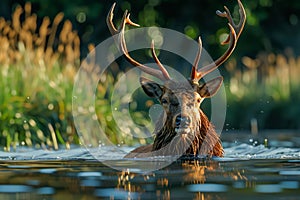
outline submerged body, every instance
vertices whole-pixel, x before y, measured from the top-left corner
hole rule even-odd
[[[221,141],[218,135],[215,131],[212,124],[208,120],[206,116],[200,111],[201,117],[201,125],[203,128],[199,127],[199,131],[194,134],[196,134],[194,140],[189,142],[185,141],[185,138],[181,138],[182,140],[177,143],[177,146],[172,147],[171,145],[166,148],[164,152],[158,152],[156,151],[160,149],[169,145],[172,140],[176,136],[177,132],[172,131],[169,133],[164,133],[164,130],[160,131],[157,135],[154,141],[154,144],[151,144],[139,147],[133,150],[124,157],[127,158],[136,158],[145,157],[160,156],[164,153],[164,155],[174,155],[178,156],[181,155],[192,156],[205,155],[223,157],[224,155],[224,151],[222,146]],[[178,137],[186,137],[184,136],[177,136]],[[171,136],[165,136],[169,134]],[[183,152],[185,148],[187,150]],[[185,145],[189,145],[188,147]]]
[[[157,122],[154,130],[155,138],[154,143],[150,145],[140,147],[134,150],[124,157],[129,158],[151,156],[173,155],[177,156],[184,155],[191,156],[204,155],[217,156],[222,157],[224,153],[220,139],[213,126],[200,108],[201,101],[210,94],[206,90],[211,81],[201,86],[190,82],[178,83],[171,81],[166,82],[163,87],[155,83],[143,78],[141,82],[144,90],[149,96],[158,98],[164,108],[164,112]]]

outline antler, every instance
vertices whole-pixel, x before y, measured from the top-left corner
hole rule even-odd
[[[152,68],[142,64],[135,60],[129,55],[126,44],[124,33],[126,24],[128,24],[134,26],[140,26],[137,24],[132,22],[129,17],[130,17],[130,13],[126,10],[124,13],[120,26],[117,30],[112,22],[113,18],[113,13],[116,3],[114,3],[111,8],[108,14],[106,19],[108,27],[112,35],[119,34],[117,43],[118,42],[120,46],[119,48],[125,56],[125,57],[130,63],[139,68],[144,72],[160,79],[164,81],[169,80],[171,79],[167,71],[163,65],[161,63],[157,57],[154,47],[154,43],[153,40],[151,46],[152,50],[152,55],[160,70]]]
[[[203,67],[198,70],[197,71],[199,61],[201,56],[202,46],[201,40],[199,36],[198,44],[199,48],[194,62],[191,74],[191,81],[195,83],[196,83],[202,78],[206,75],[214,70],[226,61],[235,49],[236,43],[244,27],[246,19],[246,13],[244,8],[240,0],[237,0],[239,5],[239,9],[240,19],[239,23],[236,25],[233,20],[232,16],[229,10],[225,5],[224,7],[225,11],[221,12],[217,9],[216,13],[218,16],[227,18],[229,22],[228,24],[230,31],[229,35],[226,40],[221,43],[222,45],[229,44],[228,48],[225,53],[212,63]]]

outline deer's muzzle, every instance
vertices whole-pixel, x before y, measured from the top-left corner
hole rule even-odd
[[[182,115],[180,114],[176,116],[175,121],[175,130],[177,133],[184,134],[188,134],[190,132],[191,118],[188,116]]]

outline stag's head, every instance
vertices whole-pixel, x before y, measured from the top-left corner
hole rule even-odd
[[[126,45],[124,34],[126,25],[140,26],[132,22],[129,17],[130,15],[126,10],[123,16],[120,27],[117,29],[112,22],[113,18],[114,3],[107,17],[107,24],[112,35],[119,34],[117,42],[121,51],[129,62],[140,69],[144,72],[162,80],[164,84],[160,84],[143,77],[139,79],[144,92],[149,96],[158,99],[164,109],[164,113],[161,119],[156,126],[156,136],[153,147],[153,151],[159,149],[167,145],[175,138],[177,138],[175,145],[184,146],[187,152],[195,154],[199,152],[200,147],[204,141],[205,136],[211,137],[209,140],[213,146],[219,141],[219,139],[206,117],[200,109],[201,102],[206,98],[212,97],[219,89],[223,81],[222,77],[215,78],[205,83],[200,84],[199,82],[203,77],[217,68],[227,60],[234,50],[238,39],[241,33],[245,23],[246,15],[242,3],[238,0],[240,19],[239,23],[235,24],[228,8],[224,6],[225,12],[216,11],[217,16],[228,18],[229,35],[227,39],[220,44],[229,46],[224,54],[210,64],[202,67],[198,68],[199,61],[201,57],[202,47],[200,36],[198,40],[198,48],[192,68],[190,77],[188,81],[173,80],[165,68],[161,63],[156,55],[153,40],[151,45],[152,55],[159,69],[155,69],[144,65],[133,59],[129,54]],[[220,152],[218,156],[223,154],[222,148],[219,144]]]

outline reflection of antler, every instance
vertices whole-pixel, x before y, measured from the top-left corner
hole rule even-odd
[[[239,37],[243,29],[245,24],[246,16],[245,10],[240,0],[238,0],[239,8],[240,20],[238,24],[236,25],[233,21],[233,19],[229,10],[225,5],[224,7],[225,11],[223,12],[218,11],[216,12],[218,16],[227,18],[229,22],[228,25],[230,29],[230,31],[229,35],[226,40],[221,43],[222,45],[227,44],[229,44],[229,46],[225,53],[215,61],[212,63],[199,69],[200,70],[197,69],[201,54],[202,49],[202,45],[200,37],[198,41],[199,47],[196,58],[194,62],[191,75],[191,79],[193,82],[197,82],[207,74],[213,71],[214,70],[227,60],[232,53],[235,48],[237,40]]]
[[[170,76],[165,68],[158,59],[154,49],[154,44],[153,40],[151,45],[152,51],[152,55],[154,59],[158,66],[159,66],[160,70],[154,69],[150,67],[144,65],[133,59],[129,54],[127,49],[124,35],[126,23],[127,24],[134,26],[140,26],[137,24],[132,22],[129,17],[130,17],[130,13],[126,10],[124,13],[119,29],[116,29],[112,21],[113,19],[113,13],[116,3],[114,3],[110,10],[110,11],[107,16],[107,24],[110,31],[112,35],[119,34],[118,38],[118,42],[120,46],[120,49],[130,63],[139,68],[146,73],[165,81],[166,80],[170,80]]]

